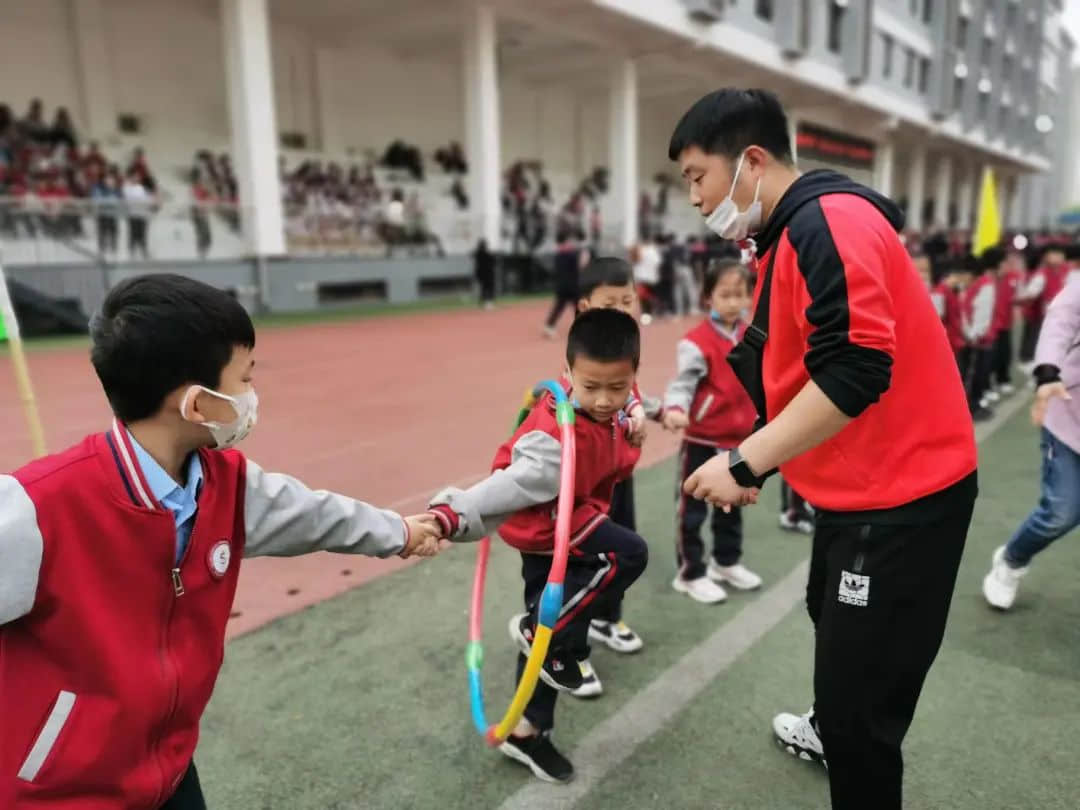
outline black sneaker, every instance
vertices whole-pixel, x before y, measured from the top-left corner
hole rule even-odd
[[[579,688],[583,682],[583,676],[575,658],[570,655],[563,655],[562,651],[550,648],[540,672],[540,680],[558,691],[569,692]],[[529,614],[518,614],[510,618],[509,632],[512,639],[526,657],[530,652],[534,636]]]
[[[550,732],[545,732],[538,735],[529,737],[517,737],[512,735],[499,746],[499,750],[508,757],[528,766],[539,779],[554,783],[566,783],[572,780],[574,775],[573,765],[555,749],[550,739]]]
[[[987,407],[980,406],[973,411],[972,416],[973,420],[977,422],[982,422],[991,420],[995,414],[993,410]]]

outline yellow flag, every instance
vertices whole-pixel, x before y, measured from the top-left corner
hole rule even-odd
[[[975,256],[979,256],[986,250],[999,244],[1002,236],[1001,229],[1001,224],[993,172],[988,166],[984,171],[982,178],[979,205],[973,242],[972,251]]]

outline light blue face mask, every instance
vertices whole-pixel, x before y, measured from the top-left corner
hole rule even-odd
[[[710,319],[714,322],[723,325],[723,319],[720,313],[714,309],[710,309]]]

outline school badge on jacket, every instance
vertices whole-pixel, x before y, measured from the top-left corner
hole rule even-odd
[[[208,554],[207,561],[210,572],[214,578],[219,580],[223,578],[227,572],[231,561],[231,547],[228,541],[223,539],[213,545]]]

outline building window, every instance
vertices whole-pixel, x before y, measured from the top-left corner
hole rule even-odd
[[[829,11],[827,45],[828,49],[834,53],[840,53],[843,22],[847,9],[847,0],[830,0]]]
[[[919,10],[919,0],[910,0],[910,12],[912,16],[918,16]]]
[[[761,19],[768,21],[773,20],[773,4],[772,0],[755,0],[755,15]]]
[[[965,17],[959,17],[957,21],[957,32],[956,47],[960,49],[966,49],[969,20]]]
[[[987,93],[978,93],[978,116],[979,120],[988,123],[989,109],[990,95]]]
[[[929,58],[921,57],[918,64],[918,92],[921,94],[927,94],[929,87],[929,80],[931,64]]]
[[[1002,58],[1002,69],[1001,73],[1003,81],[1008,81],[1011,77],[1013,71],[1014,63],[1012,57],[1006,54]]]
[[[953,105],[956,110],[962,109],[964,103],[965,81],[963,78],[954,78],[953,97]]]
[[[933,14],[934,0],[924,0],[922,19],[924,23],[930,24],[933,20]]]
[[[909,48],[904,49],[904,63],[903,86],[906,88],[913,88],[915,81],[915,76],[916,54]]]
[[[894,41],[892,37],[883,33],[881,38],[882,44],[882,76],[885,78],[891,78],[893,67],[893,61]]]

